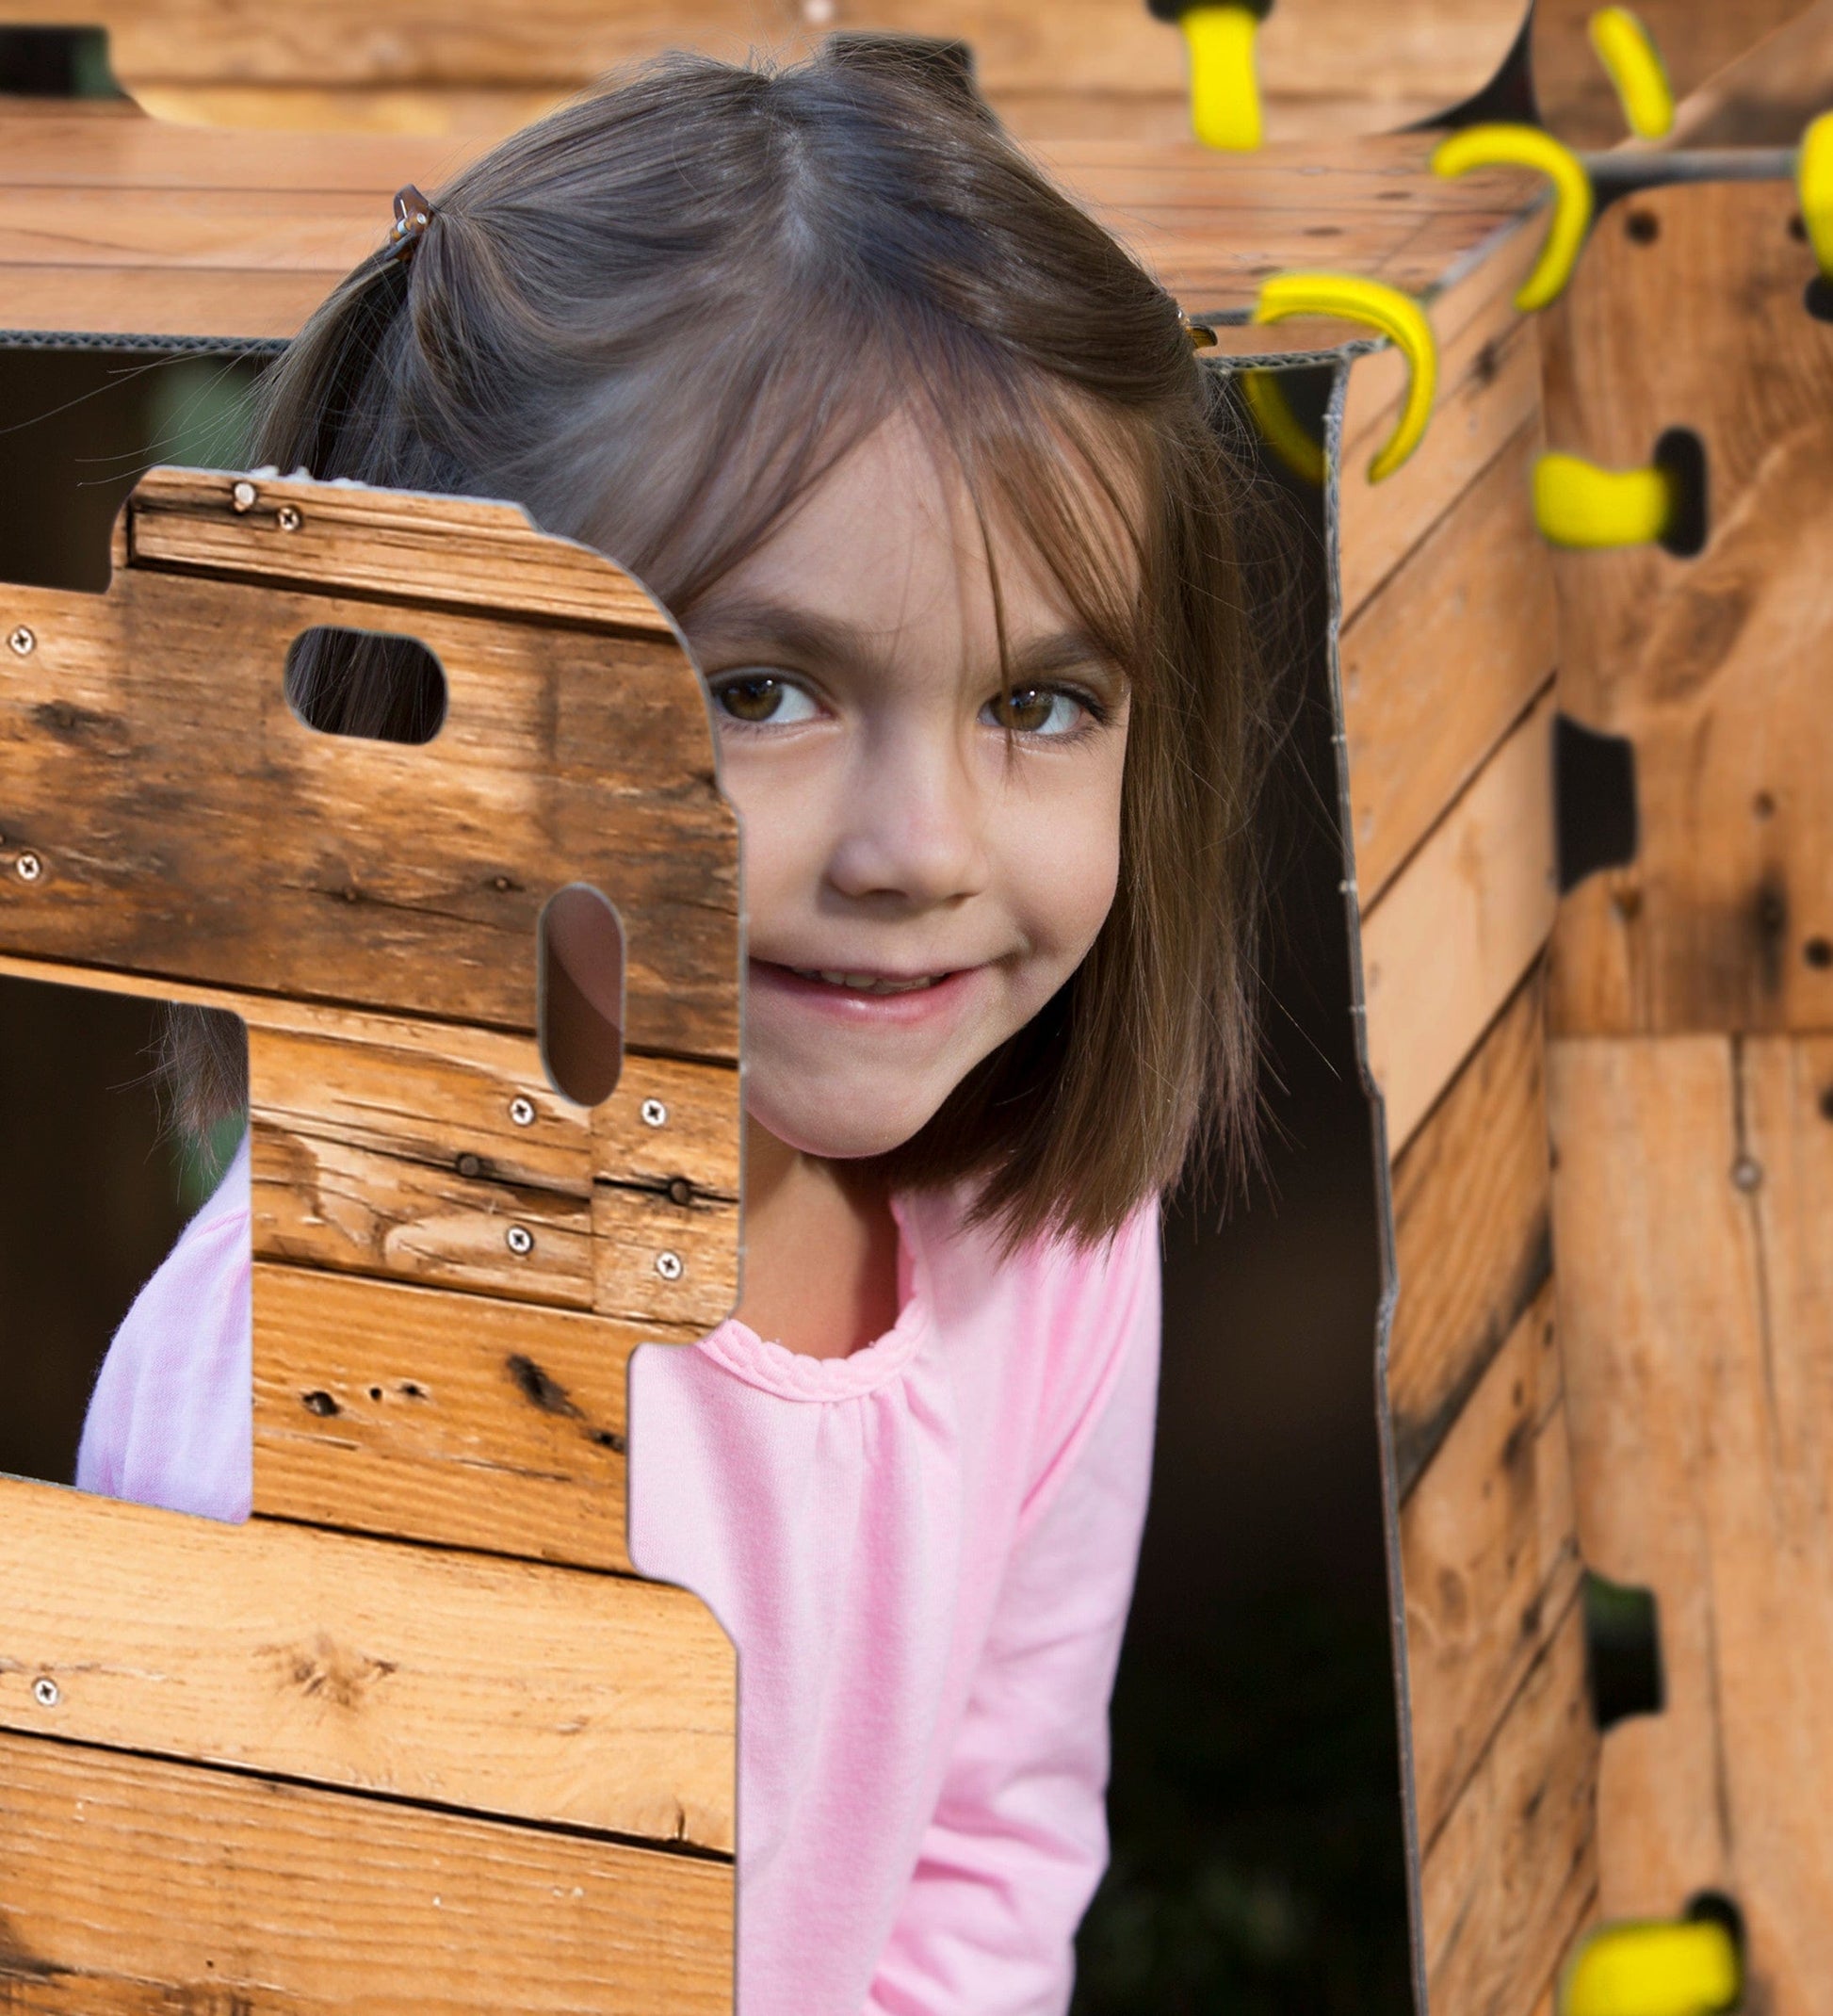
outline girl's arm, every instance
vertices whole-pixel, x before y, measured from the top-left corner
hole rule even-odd
[[[868,2000],[868,2016],[1061,2016],[1074,1986],[1074,1933],[1106,1865],[1110,1698],[1131,1593],[1149,1487],[1158,1382],[1160,1315],[1157,1212],[1122,1234],[1124,1276],[1104,1300],[1110,1359],[1092,1403],[1048,1465],[1024,1517],[987,1644],[915,1876]]]

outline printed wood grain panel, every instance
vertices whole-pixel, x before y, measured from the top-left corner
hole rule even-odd
[[[1594,1914],[1597,1885],[1596,1812],[1598,1740],[1586,1704],[1581,1605],[1575,1601],[1556,1622],[1549,1641],[1531,1668],[1424,1862],[1422,1875],[1426,1962],[1431,2008],[1446,2016],[1530,2016],[1579,1929]]]
[[[617,2016],[723,2016],[729,2011],[734,1886],[731,1864],[88,1748],[0,1734],[0,1880],[6,1888],[5,1970],[29,1983],[100,1983],[97,2001],[64,2006],[108,2008],[101,1997],[163,1990],[187,2011],[220,2007],[289,2016],[576,2016],[583,2005],[617,2010]]]
[[[1833,8],[1825,0],[1813,0],[1686,96],[1678,107],[1671,145],[1689,148],[1795,145],[1809,122],[1833,100]]]
[[[1578,1553],[1551,1281],[1548,1281],[1491,1364],[1402,1510],[1400,1528],[1414,1739],[1413,1770],[1420,1837],[1427,1855],[1502,1714],[1577,1591],[1582,1567]]]
[[[1833,1548],[1826,1510],[1833,1432],[1833,1038],[1697,1036],[1659,1039],[1565,1038],[1549,1047],[1559,1276],[1580,1526],[1586,1553],[1603,1573],[1653,1587],[1660,1604],[1668,1705],[1663,1715],[1623,1723],[1606,1743],[1599,1811],[1602,1905],[1606,1917],[1669,1911],[1699,1888],[1720,1888],[1736,1898],[1749,1924],[1753,2005],[1789,2016],[1820,2009],[1833,1971],[1833,1890],[1825,1818],[1833,1796],[1833,1750],[1823,1697],[1833,1649]]]
[[[1550,739],[1553,706],[1549,691],[1520,721],[1361,921],[1366,1008],[1365,1037],[1369,1069],[1385,1100],[1387,1150],[1397,1157],[1541,950],[1551,928],[1555,902]]]
[[[1537,415],[1521,429],[1342,632],[1339,647],[1357,886],[1363,903],[1372,903],[1555,672],[1558,655],[1557,611],[1546,552],[1533,520],[1531,476],[1542,444]]]
[[[1398,1294],[1387,1344],[1387,1392],[1392,1419],[1398,1488],[1403,1500],[1497,1355],[1537,1298],[1551,1270],[1549,1175],[1543,1060],[1544,989],[1537,970],[1521,986],[1436,1110],[1394,1165],[1391,1182]]]
[[[1583,884],[1563,906],[1555,954],[1554,1028],[1569,1033],[1679,1033],[1693,1030],[1805,1031],[1833,1027],[1833,720],[1825,704],[1825,666],[1833,647],[1833,599],[1821,532],[1833,507],[1833,331],[1802,308],[1813,255],[1791,232],[1796,198],[1786,183],[1670,187],[1606,212],[1569,293],[1549,322],[1549,429],[1553,445],[1619,467],[1646,462],[1662,431],[1683,425],[1697,431],[1709,459],[1711,534],[1703,554],[1686,562],[1654,548],[1557,557],[1563,638],[1561,705],[1589,725],[1630,737],[1637,748],[1641,840],[1636,861]]]
[[[734,1654],[705,1607],[685,1592],[646,1583],[299,1529],[261,1519],[240,1528],[0,1478],[8,1542],[0,1578],[0,1723],[22,1733],[203,1762],[462,1809],[723,1850],[732,1848],[735,1755]],[[47,1709],[33,1690],[46,1677],[59,1692]]]

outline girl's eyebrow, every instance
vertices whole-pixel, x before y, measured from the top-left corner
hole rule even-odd
[[[696,648],[704,652],[734,650],[781,652],[797,661],[818,667],[846,665],[879,671],[884,664],[884,634],[821,612],[763,597],[737,597],[723,602],[711,597],[686,626]],[[1078,630],[1064,630],[1031,639],[1011,657],[1008,675],[1014,686],[1078,668],[1122,676],[1109,654]]]

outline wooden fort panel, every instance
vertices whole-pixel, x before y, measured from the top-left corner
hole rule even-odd
[[[0,1870],[7,1917],[0,1968],[24,1983],[24,2007],[84,2012],[121,2008],[139,2016],[219,2008],[291,2016],[473,2016],[480,2009],[572,2016],[586,2006],[624,2016],[726,2016],[734,1892],[730,1862],[651,1850],[90,1748],[0,1734]],[[41,1984],[68,1999],[33,2003]]]
[[[1793,146],[1809,123],[1833,102],[1833,7],[1828,0],[1814,0],[1689,94],[1678,108],[1672,144],[1689,148]]]
[[[1579,1032],[1833,1028],[1833,711],[1826,707],[1825,670],[1833,640],[1823,529],[1833,508],[1833,330],[1802,307],[1813,255],[1791,232],[1796,199],[1787,183],[1670,187],[1608,211],[1550,333],[1549,429],[1554,445],[1616,466],[1646,463],[1662,431],[1681,425],[1696,431],[1709,457],[1711,538],[1698,560],[1679,561],[1655,548],[1560,556],[1564,707],[1589,725],[1630,737],[1637,751],[1642,844],[1634,863],[1586,883],[1562,906],[1553,1004],[1555,1027]]]
[[[1833,1552],[1825,1511],[1833,1437],[1833,1038],[1699,1034],[1659,1039],[1565,1038],[1551,1046],[1549,1084],[1559,1164],[1555,1207],[1580,1522],[1587,1556],[1607,1575],[1652,1587],[1660,1602],[1667,1710],[1614,1728],[1605,1747],[1600,1809],[1602,1898],[1608,1915],[1668,1912],[1697,1889],[1717,1888],[1735,1897],[1749,1923],[1753,2005],[1788,2016],[1821,2010],[1833,1972],[1833,1890],[1825,1846],[1833,1763],[1824,1695],[1833,1650]]]

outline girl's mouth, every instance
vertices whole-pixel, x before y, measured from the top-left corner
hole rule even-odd
[[[788,967],[801,980],[821,984],[834,988],[882,996],[903,994],[931,988],[950,977],[947,972],[903,979],[866,973],[853,973],[835,970]]]

